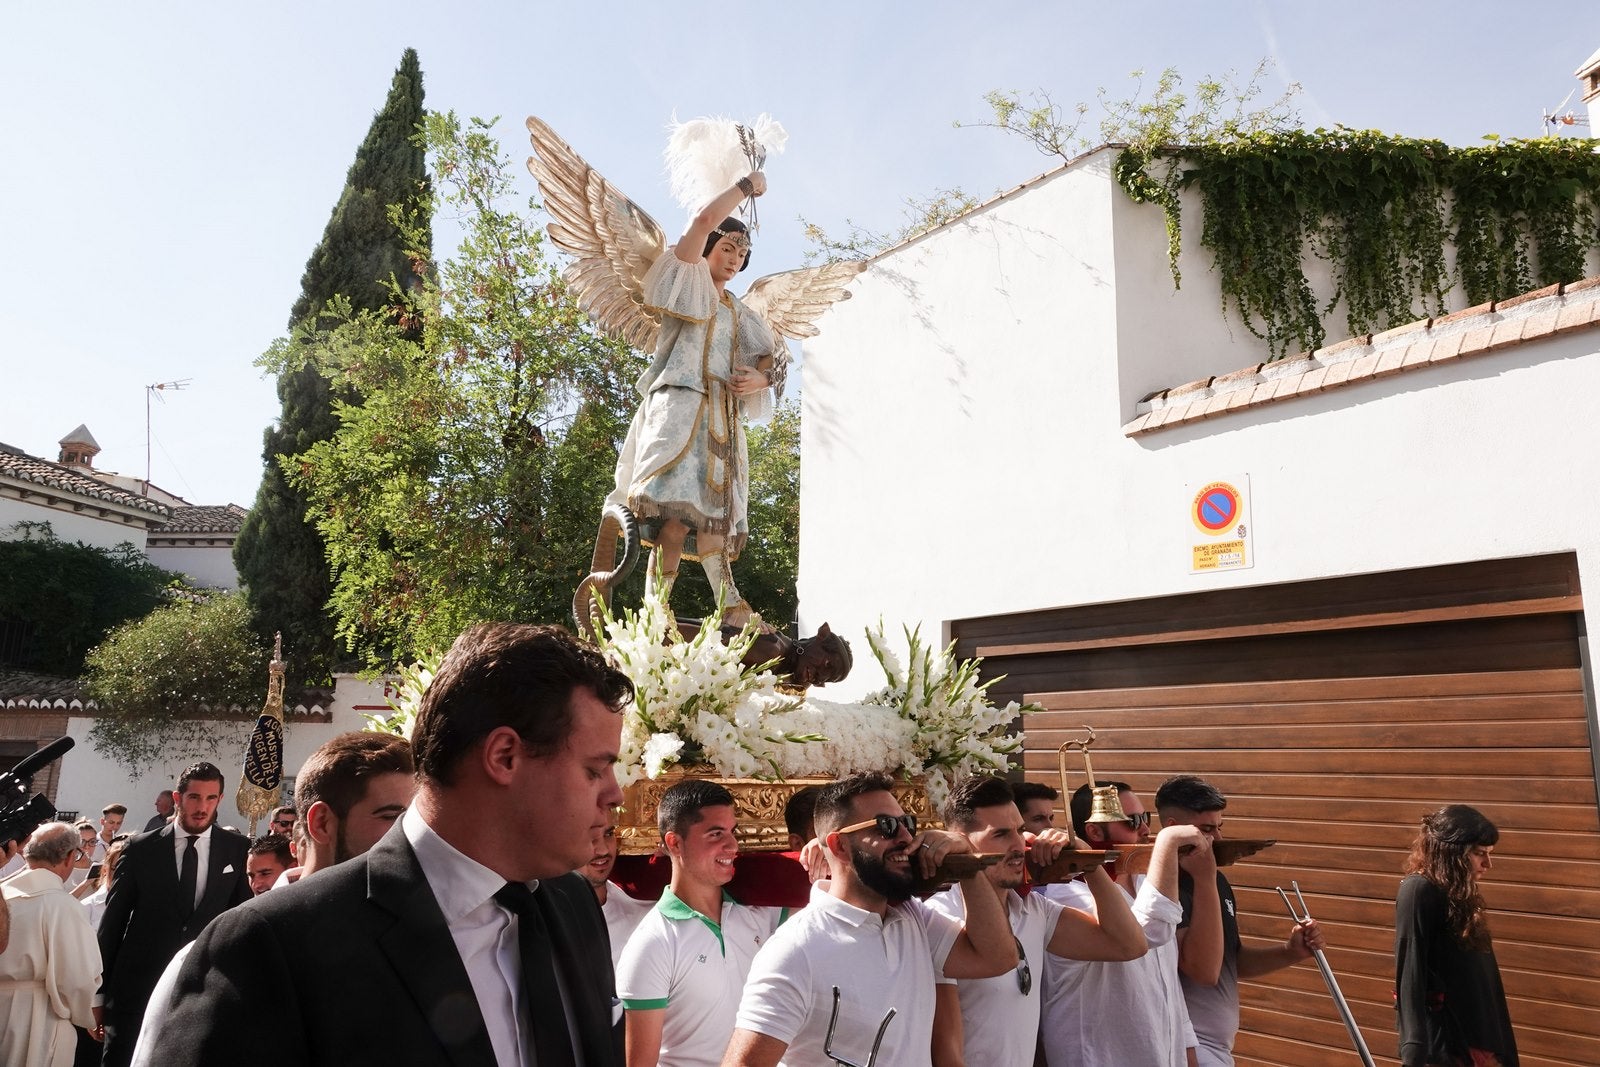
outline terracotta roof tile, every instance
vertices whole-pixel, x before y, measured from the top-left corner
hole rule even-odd
[[[188,533],[238,533],[248,513],[244,508],[231,503],[226,505],[178,507],[171,508],[172,518],[168,523],[151,531],[151,536],[158,536]]]
[[[156,501],[123,490],[73,469],[32,456],[12,446],[0,443],[0,475],[60,490],[72,495],[111,503],[161,516],[171,515],[170,509]]]
[[[1434,349],[1438,346],[1438,342],[1431,338],[1420,338],[1406,347],[1400,370],[1409,370],[1426,365],[1430,362]],[[1459,335],[1456,335],[1457,341],[1456,347],[1459,348]]]
[[[1463,320],[1477,318],[1492,312],[1496,306],[1493,301],[1484,303],[1433,319],[1433,329],[1454,325]]]
[[[59,701],[68,704],[75,701],[82,703],[84,698],[81,683],[75,679],[10,668],[0,668],[0,705],[41,706],[50,706]]]
[[[1307,394],[1316,392],[1321,390],[1327,378],[1330,368],[1324,366],[1311,369],[1301,375],[1296,387],[1296,392],[1300,394]]]
[[[1409,346],[1403,345],[1398,345],[1378,353],[1378,362],[1372,373],[1372,377],[1385,377],[1403,370],[1402,364],[1409,350]]]
[[[1326,390],[1483,353],[1501,351],[1523,342],[1600,325],[1600,276],[1560,286],[1549,286],[1498,303],[1490,302],[1434,319],[1424,319],[1376,334],[1351,338],[1320,350],[1271,363],[1257,364],[1153,393],[1138,405],[1137,417],[1122,428],[1127,436],[1143,435],[1168,427]]]
[[[1325,388],[1329,388],[1346,382],[1350,377],[1355,361],[1350,358],[1331,364],[1324,382]]]

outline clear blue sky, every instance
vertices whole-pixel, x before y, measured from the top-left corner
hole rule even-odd
[[[1471,144],[1483,134],[1537,135],[1540,115],[1576,85],[1571,72],[1600,45],[1600,14],[1594,6],[1352,1],[1335,5],[1251,2],[1113,4],[922,2],[693,3],[279,2],[269,4],[8,4],[0,44],[0,81],[6,120],[0,183],[0,330],[0,440],[53,459],[58,438],[83,421],[103,445],[100,467],[143,475],[146,384],[188,378],[193,385],[155,405],[153,481],[198,503],[252,503],[261,467],[261,431],[279,411],[273,385],[252,362],[284,330],[306,258],[318,240],[350,162],[405,47],[419,49],[429,107],[501,119],[501,139],[515,160],[528,154],[522,117],[537,113],[670,229],[682,217],[666,196],[659,160],[670,116],[774,114],[790,131],[788,152],[772,160],[756,266],[761,273],[798,265],[803,247],[797,215],[840,229],[847,217],[878,230],[898,224],[905,198],[956,185],[985,196],[1054,165],[1018,140],[994,130],[952,128],[952,119],[982,119],[985,90],[1047,88],[1059,103],[1092,100],[1099,85],[1126,96],[1128,71],[1177,66],[1189,81],[1277,59],[1272,90],[1298,80],[1306,126],[1345,124]]]

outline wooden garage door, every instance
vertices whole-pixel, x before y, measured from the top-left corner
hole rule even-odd
[[[1282,941],[1290,919],[1272,887],[1297,881],[1330,936],[1329,959],[1376,1058],[1397,1063],[1393,1005],[1393,903],[1403,861],[1421,814],[1445,803],[1466,802],[1482,809],[1504,832],[1484,890],[1524,1062],[1531,1065],[1600,1065],[1600,827],[1574,570],[1570,557],[1546,557],[1539,566],[1518,560],[1517,587],[1534,575],[1573,583],[1561,596],[1529,596],[1525,588],[1507,588],[1500,600],[1482,600],[1483,582],[1460,603],[1369,611],[1336,592],[1353,578],[1292,586],[1293,616],[1258,625],[1251,612],[1281,612],[1277,594],[1256,590],[1257,606],[1237,605],[1225,634],[1201,638],[1175,597],[1153,614],[1169,624],[1165,631],[1094,635],[1112,605],[1084,609],[1054,634],[996,630],[996,619],[975,620],[957,644],[992,652],[986,668],[1011,675],[997,687],[1045,706],[1027,722],[1026,776],[1055,784],[1056,746],[1088,724],[1096,730],[1095,767],[1101,777],[1125,779],[1150,803],[1156,786],[1174,773],[1199,773],[1228,794],[1227,835],[1278,838],[1278,846],[1227,871],[1238,892],[1242,936],[1262,944]],[[1308,963],[1242,986],[1242,1030],[1235,1053],[1241,1064],[1335,1064],[1357,1061],[1315,966]],[[1384,596],[1403,596],[1407,580],[1439,578],[1437,569],[1383,577]]]

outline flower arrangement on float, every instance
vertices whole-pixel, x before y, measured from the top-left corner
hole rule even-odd
[[[921,640],[919,630],[906,630],[905,665],[890,647],[882,624],[865,635],[888,683],[856,704],[783,694],[771,663],[745,666],[742,662],[759,632],[753,623],[724,645],[714,616],[704,621],[691,641],[669,640],[677,630],[666,606],[648,595],[640,608],[606,617],[596,643],[636,685],[636,701],[625,711],[617,778],[624,785],[659,777],[668,767],[708,766],[718,777],[778,780],[882,771],[923,778],[932,809],[941,809],[953,779],[972,772],[1004,770],[1009,756],[1022,748],[1023,734],[1011,731],[1026,707],[1015,702],[996,707],[978,679],[979,660],[956,662],[952,645],[941,651]]]
[[[1012,730],[1023,712],[1039,709],[1013,701],[998,707],[987,696],[992,682],[979,682],[979,660],[956,661],[953,644],[941,651],[922,640],[918,629],[906,629],[904,658],[891,649],[882,624],[865,635],[887,683],[855,704],[783,693],[772,663],[745,666],[742,661],[760,632],[753,622],[725,644],[715,615],[705,620],[691,640],[683,640],[666,605],[648,594],[639,609],[605,616],[595,639],[603,652],[635,685],[635,699],[624,711],[617,777],[624,787],[674,771],[704,768],[719,778],[772,781],[841,776],[862,771],[883,771],[922,781],[931,811],[940,811],[953,781],[966,774],[1004,770],[1011,755],[1021,750],[1024,734]],[[436,651],[401,669],[389,696],[391,716],[367,716],[370,728],[410,736],[420,702],[443,656]]]
[[[410,739],[423,696],[431,683],[444,656],[444,652],[434,649],[425,653],[413,663],[399,667],[394,678],[386,683],[385,698],[391,713],[386,716],[363,713],[363,717],[367,722],[366,730],[391,733]]]

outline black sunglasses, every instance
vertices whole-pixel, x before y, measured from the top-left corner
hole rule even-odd
[[[1142,811],[1135,814],[1127,816],[1125,820],[1130,829],[1137,830],[1143,827],[1149,826],[1151,817],[1149,811]]]
[[[1030,994],[1033,982],[1031,972],[1026,955],[1020,940],[1014,936],[1014,940],[1018,954],[1019,960],[1016,970],[1016,974],[1019,991],[1025,997]]]
[[[903,826],[909,835],[915,836],[917,829],[917,817],[910,814],[903,814],[899,816],[880,814],[870,819],[842,828],[835,832],[842,834],[852,833],[872,827],[876,829],[880,835],[886,838],[897,837],[899,828]]]

